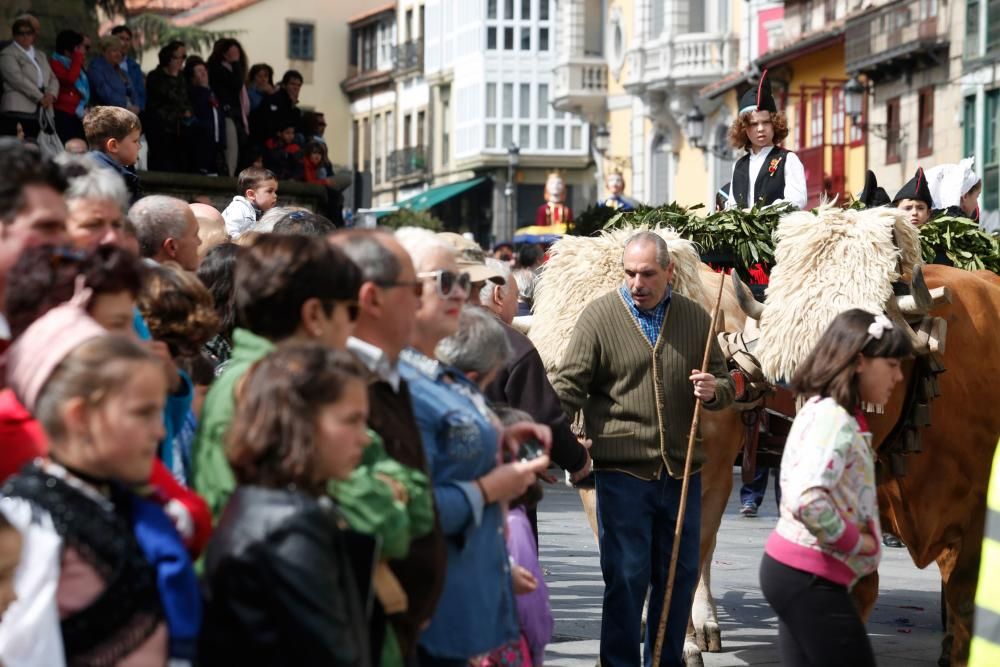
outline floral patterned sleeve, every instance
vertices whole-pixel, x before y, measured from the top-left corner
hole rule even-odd
[[[809,420],[801,432],[798,443],[801,447],[796,458],[794,473],[800,483],[798,487],[802,490],[793,505],[793,512],[797,520],[822,543],[844,553],[853,553],[860,544],[860,533],[854,524],[844,519],[841,509],[837,507],[830,493],[840,482],[854,433],[852,422],[841,410],[826,410],[827,406],[819,406],[810,415],[801,415]]]

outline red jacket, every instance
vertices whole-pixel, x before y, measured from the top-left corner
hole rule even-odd
[[[193,559],[197,558],[207,543],[212,529],[211,514],[205,501],[197,494],[178,483],[160,460],[156,459],[150,476],[148,488],[140,494],[162,505],[175,524],[185,524],[177,517],[179,508],[186,512],[189,519],[188,526],[178,525],[179,531],[186,547]],[[48,451],[46,437],[40,425],[18,400],[10,389],[0,390],[0,482],[4,481],[34,459],[46,456]]]
[[[59,92],[54,104],[55,109],[70,115],[76,115],[76,110],[82,99],[80,92],[76,89],[76,83],[81,74],[85,54],[79,51],[74,51],[70,67],[68,69],[55,58],[50,59],[50,66],[59,82]]]

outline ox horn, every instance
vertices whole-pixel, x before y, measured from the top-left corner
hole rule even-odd
[[[749,317],[755,320],[759,321],[764,313],[765,306],[756,300],[748,287],[743,282],[738,275],[737,271],[733,270],[731,274],[734,288],[739,305],[742,311]]]
[[[912,328],[901,311],[896,297],[891,297],[886,303],[885,311],[889,319],[898,327],[899,327],[910,340],[913,348],[917,355],[924,355],[929,351],[928,340]]]
[[[910,284],[911,295],[895,297],[900,314],[906,317],[914,319],[924,316],[932,309],[943,304],[951,303],[952,299],[949,289],[945,286],[928,289],[921,269],[919,265],[914,268]]]

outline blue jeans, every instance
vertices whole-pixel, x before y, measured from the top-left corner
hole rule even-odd
[[[645,666],[650,667],[668,573],[675,527],[680,501],[682,481],[671,478],[664,472],[662,479],[645,481],[624,473],[609,471],[595,473],[601,568],[605,585],[600,644],[601,667],[637,667],[640,663],[640,627],[642,610],[647,591],[651,587],[645,643]],[[692,601],[698,578],[700,538],[701,490],[700,473],[690,477],[687,507],[683,524],[677,567],[660,665],[683,667],[682,654]]]
[[[758,466],[755,471],[755,476],[751,483],[743,485],[740,490],[740,498],[742,506],[754,505],[759,508],[762,503],[765,496],[768,484],[768,476],[773,472],[775,480],[774,491],[775,489],[776,503],[780,507],[781,492],[779,472],[779,468],[773,468]]]

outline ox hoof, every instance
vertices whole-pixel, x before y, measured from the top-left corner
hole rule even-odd
[[[685,667],[704,667],[704,662],[700,650],[692,650],[693,647],[686,645],[684,651],[683,658]]]
[[[722,652],[721,631],[718,623],[712,622],[708,622],[704,625],[703,636],[707,645],[707,652],[716,653]]]

